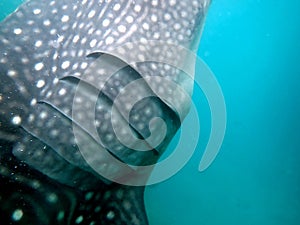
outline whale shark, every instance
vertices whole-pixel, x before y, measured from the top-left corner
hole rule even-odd
[[[180,68],[185,65],[195,66],[182,48],[193,52],[197,50],[205,18],[210,0],[34,0],[27,0],[0,23],[0,181],[0,209],[1,221],[5,224],[122,224],[144,225],[148,224],[143,197],[144,189],[152,169],[180,127],[182,121],[189,110],[189,98],[192,93],[193,77],[186,75]]]

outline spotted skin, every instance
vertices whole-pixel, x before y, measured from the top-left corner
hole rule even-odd
[[[181,46],[195,52],[198,46],[201,31],[209,0],[114,0],[28,0],[0,24],[0,157],[1,162],[0,173],[1,187],[0,193],[1,209],[1,217],[8,224],[124,224],[142,225],[148,224],[144,207],[143,196],[144,187],[132,187],[111,182],[101,175],[99,171],[110,174],[117,179],[129,177],[126,171],[134,170],[135,166],[155,164],[180,126],[180,119],[186,115],[189,107],[187,96],[178,94],[161,79],[168,79],[178,84],[191,96],[193,79],[182,74],[179,69],[164,62],[165,58],[177,65],[186,63],[185,55],[175,52],[170,53],[168,44],[155,46],[154,42],[166,43]],[[157,145],[148,138],[159,139],[162,135],[161,126],[155,125],[149,130],[151,120],[157,117],[162,118],[166,125],[166,134],[163,138],[161,144]],[[114,165],[109,157],[104,156],[106,152],[128,164],[129,170]],[[122,96],[124,88],[131,83],[142,79],[141,83],[128,94]],[[75,140],[74,126],[84,144],[84,158]],[[170,104],[175,101],[184,114],[179,114]],[[131,108],[130,102],[133,96],[140,100]],[[150,151],[135,151],[136,147],[150,148]],[[91,161],[97,165],[97,172],[89,165]],[[119,130],[119,135],[115,134],[114,126]],[[150,57],[156,61],[146,61]],[[95,126],[97,135],[92,131]]]
[[[135,187],[120,185],[115,183],[110,185],[99,183],[88,191],[80,191],[53,181],[53,180],[29,167],[25,163],[17,161],[11,153],[10,148],[10,143],[1,143],[0,147],[1,153],[0,178],[1,182],[0,191],[0,215],[2,224],[31,224],[35,225],[46,224],[58,224],[56,225],[75,224],[114,224],[118,225],[125,224],[148,224],[145,212],[143,196],[144,187]]]

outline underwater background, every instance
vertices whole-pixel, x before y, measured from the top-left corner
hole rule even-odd
[[[198,54],[208,65],[214,73],[223,91],[227,108],[227,128],[224,141],[219,154],[211,166],[203,172],[198,172],[198,166],[209,137],[210,127],[210,113],[207,102],[202,91],[196,88],[193,98],[198,108],[201,125],[201,133],[197,148],[192,158],[179,173],[164,182],[147,187],[145,197],[147,211],[151,225],[180,225],[184,224],[193,225],[300,225],[300,219],[300,33],[300,0],[213,0],[209,10]],[[1,21],[23,1],[19,0],[0,0],[0,17]],[[193,118],[187,118],[185,122],[191,127],[189,132],[193,133]],[[185,146],[189,148],[188,141]]]
[[[198,166],[209,135],[210,123],[209,112],[200,113],[201,131],[198,148],[192,158],[180,172],[170,179],[155,186],[148,187],[146,194],[146,201],[151,224],[160,225],[170,224],[175,225],[185,224],[194,225],[300,225],[300,219],[300,0],[213,0],[209,10],[198,54],[209,66],[217,78],[224,94],[227,110],[227,128],[224,141],[218,156],[211,166],[203,172],[198,172]],[[208,110],[202,93],[196,90],[194,97],[194,103],[199,102],[200,111]],[[190,123],[192,132],[193,121],[184,121]]]

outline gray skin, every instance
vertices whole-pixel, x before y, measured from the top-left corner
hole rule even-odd
[[[186,62],[185,54],[175,53],[168,57],[168,44],[184,47],[194,52],[197,48],[209,0],[97,0],[31,0],[26,2],[0,24],[0,154],[1,158],[0,173],[1,177],[0,200],[1,218],[8,223],[25,224],[148,224],[144,207],[143,196],[144,187],[128,186],[109,181],[103,174],[109,174],[115,180],[126,181],[135,167],[154,164],[158,159],[178,129],[186,113],[178,113],[171,103],[175,101],[184,112],[189,108],[189,102],[183,97],[178,95],[158,78],[149,83],[146,77],[161,77],[174,81],[191,95],[192,87],[175,65]],[[163,129],[159,125],[149,128],[150,121],[157,116],[165,120],[166,132],[158,146],[148,137],[161,138]],[[128,94],[118,100],[117,97],[128,84],[141,78],[145,79]],[[128,165],[127,169],[115,165],[105,156],[107,152]],[[113,117],[118,130],[129,145],[123,143],[115,133],[112,122]],[[157,50],[149,41],[164,43]],[[149,151],[135,151],[137,146],[149,148]],[[161,62],[165,59],[174,62],[173,67]],[[128,111],[133,95],[137,103]],[[158,60],[150,62],[145,61],[150,56]],[[82,141],[80,145],[75,141],[79,136]],[[112,107],[117,102],[115,111]]]

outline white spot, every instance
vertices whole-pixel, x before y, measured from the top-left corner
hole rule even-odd
[[[170,6],[174,6],[176,4],[176,0],[170,0],[169,2]]]
[[[140,116],[138,115],[134,115],[132,119],[135,121],[139,121],[140,120]]]
[[[85,36],[81,41],[82,44],[85,44],[87,40],[87,38]]]
[[[82,103],[83,102],[82,98],[77,96],[75,99],[75,102],[78,103]]]
[[[48,91],[46,95],[46,98],[50,98],[51,94],[52,96],[52,91]]]
[[[35,42],[35,47],[41,47],[43,43],[41,42],[43,41],[39,40]]]
[[[82,15],[82,11],[79,11],[76,16],[78,18],[80,18]]]
[[[61,27],[63,28],[60,28],[64,31],[66,31],[69,27],[69,25],[67,24]]]
[[[8,62],[7,58],[1,58],[0,61],[0,63],[4,64]]]
[[[63,11],[64,10],[67,10],[68,9],[68,5],[66,4],[62,6]]]
[[[50,32],[51,35],[55,35],[57,32],[57,30],[55,29],[51,29]]]
[[[55,129],[54,129],[50,131],[50,134],[52,137],[56,137],[59,133],[59,131]]]
[[[29,123],[30,122],[33,122],[35,118],[36,117],[32,114],[30,114],[28,118]]]
[[[165,70],[170,70],[171,68],[171,66],[167,64],[165,64],[164,67]]]
[[[85,5],[87,2],[87,0],[83,0],[82,3],[82,5]]]
[[[157,6],[158,4],[158,0],[152,0],[152,4],[153,6]]]
[[[57,84],[59,81],[59,80],[56,76],[53,81],[53,84]]]
[[[101,68],[102,69],[98,69],[97,72],[98,73],[101,75],[105,75],[106,71],[105,73],[105,69]]]
[[[48,20],[46,20],[42,23],[46,26],[50,26],[51,24],[50,20],[46,19]]]
[[[121,47],[119,48],[117,49],[119,50],[117,50],[119,54],[123,54],[122,55],[126,53],[125,49]]]
[[[85,23],[81,22],[83,23],[80,23],[78,27],[80,28],[78,29],[81,29],[85,27]]]
[[[141,10],[141,6],[139,5],[135,5],[134,9],[136,12],[140,12]]]
[[[114,11],[118,11],[121,7],[122,6],[118,3],[114,5],[113,9]]]
[[[118,26],[118,28],[119,32],[124,33],[126,32],[126,26],[122,25]]]
[[[181,41],[185,40],[184,39],[184,36],[181,34],[178,35],[178,40]]]
[[[34,67],[36,71],[39,71],[43,69],[44,68],[44,64],[42,62],[35,64],[35,67]]]
[[[50,45],[54,48],[58,48],[59,47],[59,43],[55,40],[54,41],[50,41]],[[55,54],[57,54],[56,52]],[[53,57],[53,59],[54,59],[54,58]]]
[[[105,138],[107,142],[111,142],[113,139],[113,135],[111,134],[107,134]]]
[[[67,91],[66,90],[65,88],[61,88],[58,93],[61,97],[62,96],[65,95]]]
[[[97,30],[96,30],[95,34],[96,32],[96,35],[100,36],[102,33],[103,32],[99,29]]]
[[[134,19],[133,18],[132,16],[128,16],[127,15],[126,20],[128,23],[132,23]]]
[[[79,224],[80,223],[83,221],[83,216],[80,216],[76,218],[75,223]]]
[[[140,50],[145,51],[146,50],[145,46],[148,45],[148,40],[146,38],[142,37],[140,40],[140,42],[142,45],[140,45],[140,49],[141,47],[142,46],[143,46],[143,49]]]
[[[88,200],[92,199],[92,198],[94,194],[93,192],[88,192],[87,194],[86,192],[85,199]]]
[[[16,12],[17,17],[20,18],[24,17],[24,15],[21,11],[17,11],[19,12]]]
[[[41,13],[41,9],[34,9],[33,12],[33,14],[37,15]]]
[[[143,54],[139,54],[138,56],[138,60],[141,62],[144,62],[145,60],[145,56]]]
[[[160,38],[160,34],[157,32],[156,31],[153,35],[154,40],[155,39],[159,39]]]
[[[53,66],[52,68],[52,72],[55,73],[57,70],[57,66]]]
[[[182,26],[178,23],[176,23],[175,25],[174,23],[174,28],[175,30],[179,30],[181,27]]]
[[[150,28],[148,23],[145,23],[142,25],[145,30],[149,30],[149,28]]]
[[[157,70],[158,69],[156,64],[155,63],[151,63],[151,69],[153,70]]]
[[[92,48],[96,46],[97,42],[97,41],[98,40],[94,39],[90,42],[90,47],[92,47]]]
[[[167,12],[164,16],[165,20],[167,20],[167,21],[171,19],[171,15],[168,13]]]
[[[62,35],[57,35],[58,37],[57,42],[60,43],[64,40],[64,36]]]
[[[11,42],[5,38],[4,37],[1,41],[5,44],[9,44]],[[6,55],[8,53],[3,54]]]
[[[88,18],[93,18],[95,16],[96,12],[95,10],[91,10],[88,15]]]
[[[110,22],[110,20],[108,19],[104,19],[102,23],[103,26],[105,27],[109,26]]]
[[[31,107],[32,106],[36,105],[37,101],[35,98],[33,98],[30,103]]]
[[[25,64],[29,63],[29,59],[24,57],[22,58],[21,59],[22,63]]]
[[[38,34],[42,32],[43,31],[39,28],[34,28],[33,31],[34,33]]]
[[[115,217],[115,213],[113,211],[109,211],[106,216],[107,218],[107,219],[111,220]]]
[[[15,51],[20,52],[22,51],[22,48],[19,46],[15,46],[14,49]]]
[[[133,49],[134,47],[134,45],[130,42],[129,41],[126,45],[127,48],[129,49]]]
[[[185,18],[186,16],[187,18],[187,14],[188,15],[186,11],[182,11],[181,13],[181,17]]]
[[[73,39],[73,43],[77,43],[80,38],[79,35],[75,35]]]
[[[7,75],[11,77],[13,77],[17,75],[17,72],[14,70],[8,70]]]
[[[198,1],[194,0],[192,3],[193,6],[197,8],[199,5]],[[205,1],[204,0],[204,2],[205,2]]]
[[[58,199],[57,195],[55,193],[51,193],[47,196],[47,200],[51,203],[56,203]]]
[[[52,14],[56,14],[57,13],[57,9],[56,8],[51,11]]]
[[[69,16],[68,15],[64,15],[61,19],[62,22],[68,22],[69,20]]]
[[[73,64],[72,69],[75,70],[78,68],[78,63],[74,63],[76,64]]]
[[[40,116],[41,119],[43,119],[47,118],[47,113],[43,111],[44,112],[41,112],[39,116]]]
[[[108,45],[113,43],[114,42],[114,38],[110,36],[106,38],[105,43]]]
[[[84,52],[82,49],[80,49],[77,54],[79,57],[83,56]]]
[[[40,182],[36,180],[33,180],[32,182],[32,186],[34,189],[38,189],[40,186]]]
[[[62,69],[67,69],[70,65],[70,61],[64,61],[61,66]]]
[[[82,68],[80,69],[86,69],[88,65],[88,63],[84,62],[83,62],[80,67]]]
[[[72,26],[73,30],[74,29],[77,27],[78,23],[76,22],[74,22]]]
[[[12,217],[12,218],[15,222],[16,221],[22,220],[21,219],[23,215],[23,211],[21,209],[17,209],[13,212]]]
[[[91,28],[88,30],[88,34],[92,34],[93,33],[95,29],[93,28]]]
[[[16,28],[15,27],[14,32],[16,35],[20,35],[22,33],[22,29],[20,28]]]
[[[34,24],[34,21],[33,20],[30,20],[26,22],[28,23],[26,24],[30,25],[30,26]]]
[[[19,125],[22,121],[21,117],[17,115],[12,118],[12,123],[15,125]]]
[[[133,32],[136,31],[138,27],[137,24],[133,24],[131,28],[132,33]]]
[[[152,22],[157,22],[158,18],[157,15],[153,14],[151,17]]]
[[[36,85],[37,88],[41,88],[45,85],[45,81],[43,80],[39,80]]]

